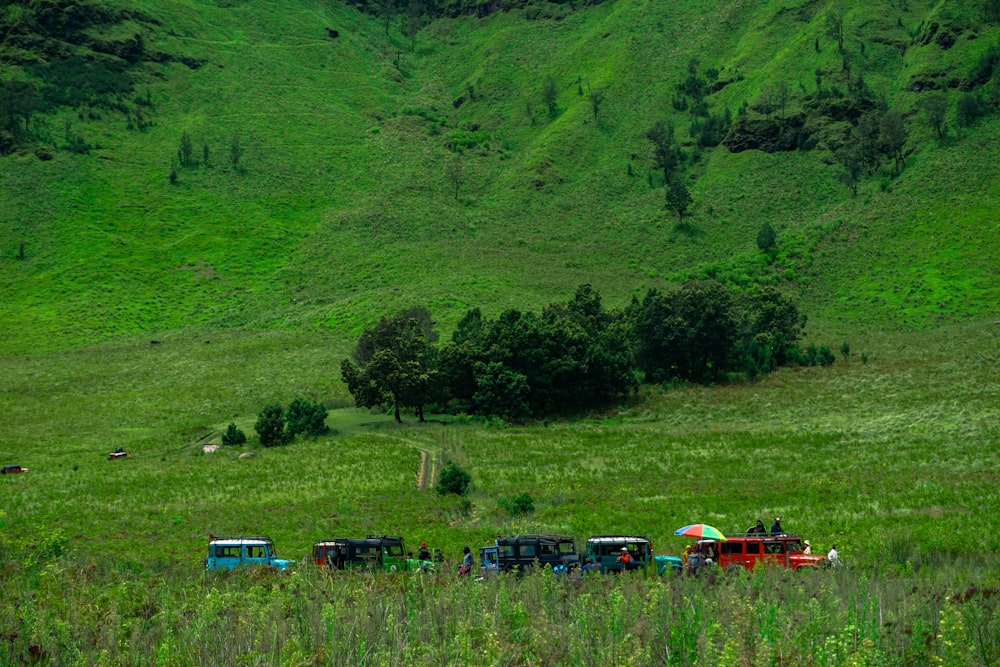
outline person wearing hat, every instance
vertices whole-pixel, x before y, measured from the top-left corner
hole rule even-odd
[[[809,540],[805,540],[804,542],[804,546],[803,553],[806,555],[811,555],[811,544]]]
[[[779,535],[785,532],[781,526],[781,517],[776,517],[770,529],[771,535]]]
[[[431,555],[426,542],[422,542],[419,549],[418,556],[419,560],[427,561],[431,560]]]
[[[617,561],[623,564],[623,569],[627,570],[631,568],[632,562],[632,557],[626,546],[621,548],[621,554],[618,558]]]

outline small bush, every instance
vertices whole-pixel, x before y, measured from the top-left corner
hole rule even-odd
[[[254,428],[258,434],[262,447],[272,447],[288,444],[294,436],[285,429],[285,417],[283,407],[278,404],[272,404],[267,406],[258,414],[258,418]]]
[[[526,491],[511,498],[501,497],[498,501],[498,505],[507,512],[510,516],[521,516],[531,514],[535,511],[535,507],[532,497]]]
[[[304,398],[296,398],[289,406],[286,416],[287,430],[292,438],[299,433],[305,433],[314,437],[328,433],[328,428],[325,422],[328,415],[327,409],[319,402],[314,403]]]
[[[449,136],[447,143],[447,147],[454,152],[461,152],[475,148],[480,145],[484,144],[490,140],[490,133],[481,130],[473,131],[462,129],[455,129]]]
[[[455,494],[463,496],[467,493],[471,482],[471,475],[455,463],[450,461],[442,469],[437,487],[437,491],[440,495]]]
[[[222,437],[222,444],[228,446],[234,446],[246,443],[247,439],[245,433],[237,427],[235,423],[230,423],[226,431]]]

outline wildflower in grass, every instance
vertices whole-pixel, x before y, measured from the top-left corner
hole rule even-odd
[[[954,605],[947,605],[941,609],[938,632],[936,636],[938,644],[934,664],[945,666],[953,666],[973,664],[971,653],[969,637],[965,627],[960,609]]]

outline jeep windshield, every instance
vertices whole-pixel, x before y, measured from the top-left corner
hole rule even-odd
[[[800,540],[796,539],[792,540],[785,540],[786,550],[789,552],[800,552],[803,550],[802,545]]]

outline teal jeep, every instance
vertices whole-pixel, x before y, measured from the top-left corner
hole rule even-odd
[[[586,544],[586,555],[605,572],[618,572],[648,567],[652,559],[652,546],[648,538],[639,536],[621,535],[603,535],[590,537]],[[627,553],[627,559],[622,558]]]
[[[652,543],[647,537],[626,535],[604,535],[589,537],[586,546],[586,556],[604,572],[620,572],[626,570],[645,568],[653,562],[657,574],[662,575],[683,572],[683,560],[675,556],[652,556]],[[628,564],[622,558],[623,550],[629,553]]]
[[[242,566],[267,566],[283,571],[296,561],[278,558],[272,541],[267,537],[262,536],[250,537],[217,537],[211,536],[206,561],[206,569],[211,570],[230,570]]]

